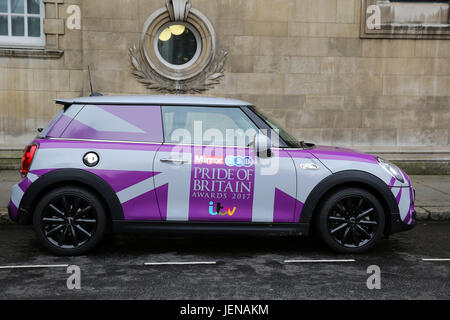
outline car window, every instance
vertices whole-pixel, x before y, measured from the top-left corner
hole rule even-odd
[[[45,138],[48,134],[50,130],[51,130],[64,114],[64,110],[61,110],[52,120],[38,135],[38,138]]]
[[[230,146],[247,147],[254,137],[258,130],[256,126],[245,114],[240,108],[216,107],[162,107],[165,142],[170,143],[175,143],[205,145]]]
[[[128,141],[147,142],[162,142],[162,136],[161,111],[159,106],[133,106],[129,105],[125,106],[93,105],[85,105],[81,111],[76,114],[62,135],[63,138],[91,139],[98,140]]]
[[[75,116],[83,109],[84,105],[73,105],[66,107],[60,111],[44,130],[40,133],[39,137],[42,138],[46,137],[55,138],[59,138]]]
[[[257,108],[252,108],[253,111],[260,117],[274,130],[276,130],[277,134],[281,137],[282,140],[287,143],[288,146],[294,148],[300,148],[302,147],[301,142],[297,139],[280,125],[269,117],[259,110],[255,109]]]

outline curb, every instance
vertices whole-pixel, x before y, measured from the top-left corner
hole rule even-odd
[[[450,220],[450,207],[416,207],[417,220],[423,220],[442,221],[446,221]]]
[[[416,207],[417,221],[450,221],[450,207]],[[6,208],[0,208],[0,225],[9,225],[14,224],[10,219]]]

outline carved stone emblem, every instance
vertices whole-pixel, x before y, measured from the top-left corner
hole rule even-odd
[[[215,32],[209,20],[199,11],[192,7],[188,0],[166,0],[165,6],[151,14],[144,25],[139,44],[129,48],[129,54],[132,74],[148,89],[168,93],[199,93],[207,90],[220,83],[228,54],[226,50],[216,50],[216,39]],[[198,40],[196,58],[189,64],[179,66],[168,63],[162,59],[158,49],[158,38],[164,28],[169,28],[176,24],[177,28],[181,25],[196,34]]]
[[[169,13],[171,21],[186,21],[190,10],[192,7],[188,0],[166,0],[166,7]]]

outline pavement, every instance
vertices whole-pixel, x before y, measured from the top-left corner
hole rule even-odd
[[[73,257],[56,257],[43,250],[37,241],[30,226],[0,225],[0,299],[81,299],[85,300],[104,299],[136,300],[141,299],[197,300],[278,299],[450,299],[450,221],[421,221],[413,230],[393,235],[368,254],[351,255],[333,254],[316,239],[281,236],[264,237],[248,236],[216,236],[166,237],[143,235],[108,235],[97,249],[85,256]],[[73,289],[76,283],[78,278],[79,289]],[[379,287],[367,286],[378,283]]]
[[[410,177],[414,187],[416,190],[416,208],[418,220],[450,220],[450,175],[443,175],[439,176],[435,175],[420,175]],[[10,223],[7,214],[7,206],[9,202],[11,187],[22,179],[18,171],[0,171],[0,224]]]

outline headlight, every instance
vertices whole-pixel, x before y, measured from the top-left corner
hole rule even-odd
[[[396,179],[402,183],[404,183],[404,178],[402,174],[400,169],[395,165],[386,161],[379,157],[377,157],[377,160],[380,165],[384,169],[391,175]]]

